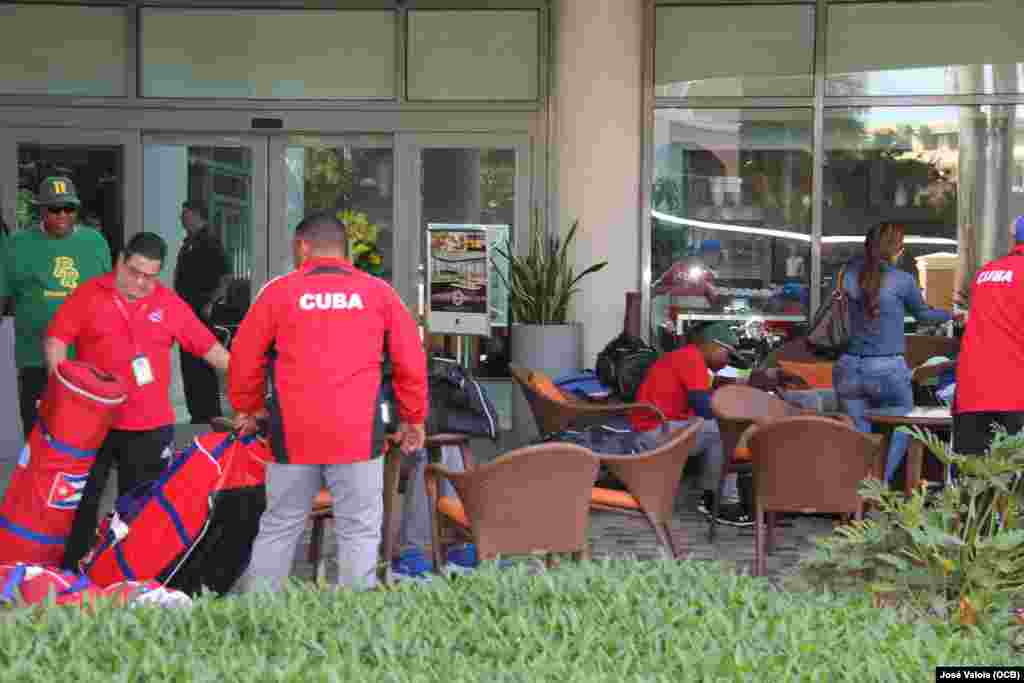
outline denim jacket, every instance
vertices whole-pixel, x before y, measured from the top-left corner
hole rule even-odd
[[[863,295],[858,282],[863,260],[859,258],[849,262],[843,283],[850,301],[851,340],[847,353],[862,356],[875,356],[896,355],[905,353],[904,318],[908,312],[921,322],[940,323],[951,319],[950,313],[929,307],[925,302],[917,283],[911,274],[887,264],[882,265],[883,276],[879,299],[880,313],[878,319],[869,319],[864,308]]]

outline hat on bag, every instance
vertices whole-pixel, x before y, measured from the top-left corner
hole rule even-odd
[[[61,176],[52,176],[46,178],[41,184],[35,200],[35,204],[42,207],[63,206],[72,206],[79,207],[81,203],[77,195],[75,186],[69,178]]]

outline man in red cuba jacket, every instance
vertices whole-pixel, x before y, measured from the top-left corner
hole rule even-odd
[[[348,259],[345,229],[331,212],[308,216],[297,226],[293,246],[297,270],[268,282],[256,297],[234,339],[229,374],[229,398],[237,413],[236,426],[244,433],[254,431],[256,417],[267,415],[275,462],[267,467],[267,507],[261,519],[246,582],[247,588],[279,588],[288,574],[315,495],[326,484],[333,496],[340,585],[362,588],[373,587],[383,512],[383,450],[379,445],[383,424],[393,419],[380,404],[383,357],[390,356],[399,423],[393,437],[407,454],[423,447],[427,399],[426,360],[415,321],[389,283],[356,269]]]

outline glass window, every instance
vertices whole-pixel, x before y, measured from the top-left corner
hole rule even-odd
[[[286,150],[287,182],[286,195],[288,240],[289,244],[295,228],[304,216],[314,211],[333,210],[348,227],[352,260],[361,268],[388,281],[392,278],[394,238],[393,229],[394,152],[390,146],[366,146],[350,144],[322,144],[313,141],[287,145]],[[280,272],[288,272],[292,267],[291,263],[281,264]]]
[[[827,64],[827,94],[834,96],[877,95],[924,95],[1022,92],[1021,70],[1024,65],[1024,41],[1020,40],[1019,28],[1024,22],[1024,5],[1002,0],[956,2],[896,2],[841,4],[831,6],[828,11]]]
[[[127,42],[129,35],[126,9],[122,7],[87,7],[71,5],[44,5],[9,4],[0,6],[0,93],[90,96],[123,96],[127,94],[128,75],[128,57]]]
[[[1024,213],[1024,190],[1018,184],[1019,170],[1024,164],[1024,150],[1013,144],[1021,112],[1016,106],[997,106],[835,109],[826,110],[822,256],[823,286],[828,291],[841,264],[861,250],[866,231],[879,221],[894,221],[906,225],[906,251],[899,267],[918,275],[930,304],[949,308],[964,279],[964,270],[972,271],[981,263],[1006,253],[1009,247],[1009,226],[1014,216]]]
[[[535,11],[434,11],[409,11],[408,22],[408,98],[418,100],[534,100],[538,98],[539,50],[539,14]]]
[[[810,262],[812,117],[810,110],[727,110],[657,109],[654,134],[655,171],[652,192],[652,322],[664,347],[675,343],[671,337],[685,321],[709,319],[726,321],[754,335],[753,325],[787,333],[807,315]]]
[[[142,95],[150,97],[325,98],[394,98],[396,77],[396,19],[393,11],[282,11],[200,10],[145,8],[141,10],[141,51]]]
[[[655,71],[656,95],[667,97],[726,96],[809,96],[813,94],[812,70],[814,51],[814,10],[811,6],[784,5],[723,7],[695,6],[657,7]]]

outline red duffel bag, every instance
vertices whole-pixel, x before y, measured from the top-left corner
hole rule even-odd
[[[62,561],[65,539],[70,530],[89,472],[98,450],[109,431],[116,409],[126,400],[123,385],[117,378],[85,363],[66,359],[51,376],[40,405],[38,418],[21,453],[0,506],[0,562],[20,562],[44,565],[57,565]]]
[[[212,432],[195,437],[191,444],[178,452],[160,478],[117,499],[113,512],[100,525],[97,544],[83,560],[81,567],[90,580],[102,587],[124,581],[156,579],[172,588],[187,588],[186,592],[198,592],[201,583],[223,591],[244,570],[262,511],[264,463],[271,458],[265,441],[254,436],[240,437],[234,434]],[[195,566],[190,560],[210,530],[213,514],[219,505],[230,505],[234,501],[227,519],[218,521],[215,547],[194,555],[215,567]],[[252,491],[258,501],[238,507],[228,491]],[[179,570],[185,570],[189,578],[178,577]],[[239,502],[249,503],[248,496]]]

